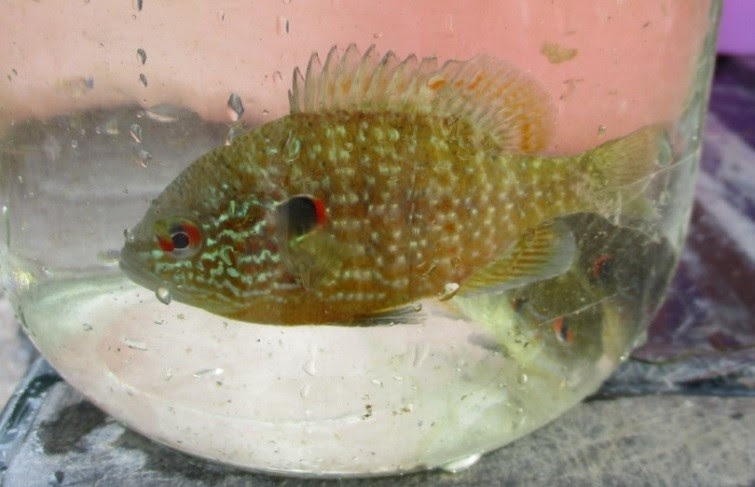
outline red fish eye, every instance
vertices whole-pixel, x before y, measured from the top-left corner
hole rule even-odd
[[[601,279],[607,277],[611,271],[612,257],[607,254],[602,254],[593,261],[592,268],[592,273],[593,277],[597,279]]]
[[[156,237],[158,245],[163,252],[169,253],[175,257],[180,258],[191,256],[201,243],[201,234],[199,228],[195,225],[185,220],[181,220],[170,224],[167,231],[161,230],[166,227],[157,223]]]
[[[564,317],[558,317],[553,320],[552,325],[553,330],[557,338],[560,342],[569,344],[573,342],[574,338],[573,330],[569,326]]]

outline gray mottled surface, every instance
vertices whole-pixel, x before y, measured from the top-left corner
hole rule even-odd
[[[159,446],[119,425],[62,382],[53,386],[29,434],[5,474],[5,487],[57,485],[177,485],[181,486],[292,485],[370,484],[375,485],[672,485],[695,486],[723,485],[742,486],[755,484],[755,397],[720,397],[665,395],[589,401],[580,405],[556,421],[527,437],[484,457],[473,468],[457,473],[434,472],[368,481],[361,480],[339,481],[288,479],[248,473],[212,465]]]

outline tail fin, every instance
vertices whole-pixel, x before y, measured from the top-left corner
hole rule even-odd
[[[647,125],[624,137],[609,141],[591,150],[585,154],[585,161],[592,178],[591,183],[596,190],[604,190],[618,189],[640,181],[650,175],[660,167],[659,160],[660,155],[669,142],[668,134],[663,125]]]

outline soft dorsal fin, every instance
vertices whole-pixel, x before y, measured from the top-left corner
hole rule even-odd
[[[549,140],[553,124],[551,108],[547,94],[537,83],[505,63],[482,54],[467,61],[449,61],[439,68],[436,58],[417,59],[413,54],[402,61],[391,51],[380,57],[373,44],[362,56],[355,45],[351,43],[341,56],[335,46],[330,50],[323,65],[315,52],[310,59],[304,77],[298,68],[294,71],[292,88],[289,92],[291,113],[354,110],[366,112],[391,111],[407,111],[431,114],[452,119],[462,119],[495,138],[505,151],[530,153],[542,150]]]

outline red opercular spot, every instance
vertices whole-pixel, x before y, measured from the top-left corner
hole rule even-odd
[[[326,208],[324,203],[321,199],[317,198],[313,198],[313,201],[315,209],[316,221],[318,226],[324,226],[327,222],[327,215]]]

